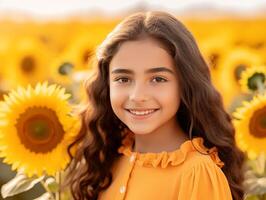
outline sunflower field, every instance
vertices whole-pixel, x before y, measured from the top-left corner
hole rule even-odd
[[[71,108],[83,101],[86,97],[83,83],[86,78],[91,75],[94,69],[95,51],[98,46],[112,29],[121,19],[98,19],[89,20],[74,19],[62,21],[53,21],[41,22],[30,20],[15,21],[8,19],[0,19],[0,140],[0,185],[3,198],[14,196],[31,189],[37,184],[45,189],[39,190],[44,194],[34,199],[58,199],[57,185],[60,180],[59,172],[64,170],[70,160],[67,151],[67,146],[73,141],[79,128],[78,120],[72,112]],[[180,18],[196,38],[200,49],[210,68],[213,83],[223,96],[224,106],[231,115],[236,132],[236,141],[240,149],[244,151],[247,158],[245,178],[246,200],[257,200],[266,199],[266,58],[266,18],[226,18],[206,19]],[[13,178],[4,176],[3,170],[17,172]],[[61,194],[61,199],[68,199],[67,194]],[[33,199],[29,196],[24,199]],[[22,199],[21,195],[16,199]]]

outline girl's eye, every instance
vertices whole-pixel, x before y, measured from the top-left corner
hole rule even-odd
[[[154,82],[166,82],[167,80],[161,77],[154,77],[153,81],[154,80],[157,80]]]
[[[116,79],[113,81],[120,83],[121,84],[130,82],[130,79],[126,77],[121,77]],[[154,77],[152,80],[152,82],[166,82],[168,81],[164,78],[160,77]]]
[[[116,82],[121,83],[127,83],[129,79],[125,77],[123,77],[115,79]]]

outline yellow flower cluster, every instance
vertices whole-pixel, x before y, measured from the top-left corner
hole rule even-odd
[[[3,95],[18,85],[26,86],[28,84],[35,85],[39,81],[47,81],[65,86],[72,97],[83,92],[75,92],[78,88],[73,86],[74,73],[92,70],[95,50],[101,42],[118,21],[97,19],[97,20],[87,22],[74,20],[66,22],[49,22],[42,24],[24,21],[23,25],[8,21],[0,21],[0,98],[4,99],[6,103],[1,103],[2,112],[0,118],[1,131],[0,136],[1,156],[6,158],[4,162],[13,163],[14,170],[21,166],[30,174],[34,172],[41,173],[42,169],[52,173],[57,169],[64,166],[68,160],[66,156],[60,156],[66,143],[60,143],[65,136],[66,118],[62,116],[68,112],[67,105],[58,103],[66,98],[65,94],[54,86],[39,85],[35,88],[19,89],[8,96]],[[242,93],[241,88],[245,92],[251,92],[250,88],[256,88],[253,80],[249,79],[252,73],[265,74],[266,53],[266,20],[258,18],[250,20],[242,19],[227,19],[205,21],[185,19],[184,22],[192,32],[206,61],[209,65],[213,83],[223,96],[224,104],[228,111],[232,112],[242,104],[243,99],[247,100],[243,108],[239,108],[233,117],[237,117],[235,124],[238,144],[241,148],[250,152],[249,156],[253,157],[260,151],[265,151],[266,144],[265,117],[264,108],[266,104],[263,94],[248,102],[252,97]],[[35,145],[50,141],[51,134],[48,130],[55,130],[61,133],[50,145],[38,150]],[[44,165],[48,160],[58,156],[63,158],[51,166]],[[33,117],[35,113],[43,113],[41,119]],[[20,130],[24,125],[30,135]],[[37,167],[33,169],[24,163],[31,163]],[[33,154],[41,157],[33,159]],[[43,99],[35,95],[42,94]],[[53,123],[43,119],[52,119]],[[80,96],[75,100],[81,100]],[[19,138],[26,138],[24,141]],[[16,153],[11,149],[16,149]]]

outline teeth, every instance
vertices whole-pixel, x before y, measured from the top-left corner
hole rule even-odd
[[[155,111],[154,109],[152,110],[139,111],[133,110],[129,110],[132,114],[139,115],[146,115],[151,113]]]

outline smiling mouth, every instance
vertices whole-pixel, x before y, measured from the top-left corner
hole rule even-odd
[[[150,115],[160,109],[144,109],[140,110],[134,109],[126,109],[128,112],[136,116],[146,116]]]

